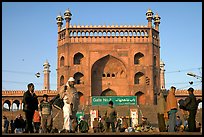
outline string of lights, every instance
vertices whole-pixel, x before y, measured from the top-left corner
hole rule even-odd
[[[12,73],[22,74],[26,74],[31,75],[36,74],[36,72],[27,72],[21,71],[7,70],[2,70],[3,72]],[[49,73],[52,75],[56,75],[56,73]]]
[[[203,68],[201,67],[197,67],[199,68],[192,68],[180,70],[170,71],[164,72],[167,73],[175,73],[187,71],[197,70],[198,69],[199,70]]]
[[[24,82],[14,81],[10,81],[2,80],[2,82],[9,83],[23,84],[28,84],[28,82]],[[38,85],[43,85],[43,83],[34,83]],[[58,84],[50,83],[50,85],[56,85]]]
[[[173,83],[166,83],[167,85],[174,84],[185,84],[190,82],[188,81],[184,82],[180,82],[176,83],[177,82]],[[200,81],[194,81],[196,82],[192,82],[195,83],[200,83]]]
[[[189,88],[190,86],[188,84],[188,86],[177,88],[177,90],[180,90],[185,88]],[[200,84],[199,82],[198,84],[192,85],[195,86],[196,86]]]

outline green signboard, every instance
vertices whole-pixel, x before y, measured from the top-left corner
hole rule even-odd
[[[107,106],[109,102],[110,101],[112,100],[115,106],[116,105],[137,105],[136,98],[136,96],[92,96],[92,105],[95,106],[100,106],[104,105]]]

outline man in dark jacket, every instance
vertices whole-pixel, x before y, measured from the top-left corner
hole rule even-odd
[[[82,117],[80,122],[79,123],[79,131],[82,133],[88,133],[89,127],[88,122],[85,121],[84,117]]]
[[[8,133],[9,122],[6,116],[3,116],[4,122],[4,126],[3,124],[4,128],[4,133]]]
[[[31,132],[29,133],[34,133],[33,124],[32,125],[33,119],[34,111],[38,109],[38,101],[37,96],[34,92],[34,85],[33,83],[29,83],[27,87],[28,87],[28,89],[23,95],[23,110],[25,113],[26,120],[26,124],[25,133]]]
[[[189,95],[185,100],[184,105],[185,107],[189,112],[188,124],[189,132],[195,132],[196,130],[196,124],[195,119],[198,105],[196,101],[196,98],[193,93],[194,91],[194,89],[193,88],[189,88],[188,91]]]
[[[106,131],[109,132],[110,130],[110,126],[111,124],[112,132],[116,132],[115,125],[115,123],[117,119],[117,114],[116,110],[113,106],[113,101],[109,101],[109,106],[106,111],[105,114],[106,120],[105,118],[107,128]]]

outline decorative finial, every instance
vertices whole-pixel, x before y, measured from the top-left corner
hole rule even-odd
[[[147,19],[152,18],[153,18],[153,14],[154,14],[150,8],[147,10],[146,17]]]
[[[72,15],[69,9],[69,8],[65,11],[64,16],[65,19],[70,19],[71,21],[71,17]]]
[[[156,15],[154,17],[154,22],[156,23],[160,23],[160,20],[161,18],[158,14],[157,12]]]
[[[59,14],[56,19],[57,21],[57,23],[61,23],[61,25],[63,20],[64,20],[62,16],[61,17],[61,12],[59,12]]]

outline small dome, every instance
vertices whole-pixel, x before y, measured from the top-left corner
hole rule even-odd
[[[62,16],[60,14],[56,17],[58,18],[62,18]]]
[[[70,16],[72,15],[69,9],[67,9],[64,13],[65,16],[71,15]]]
[[[59,14],[56,18],[57,22],[62,22],[63,20],[63,16],[62,18],[61,13],[59,13]]]
[[[157,12],[156,15],[153,17],[156,19],[161,19],[161,18],[158,14]]]
[[[147,20],[148,18],[152,18],[153,14],[154,14],[151,9],[147,9],[149,10],[146,12],[146,16]]]
[[[158,13],[156,13],[155,17],[159,17]]]
[[[161,16],[160,18],[157,12],[156,15],[154,17],[154,22],[156,23],[160,23]]]
[[[153,10],[149,9],[148,8],[147,13],[151,13],[152,11]]]
[[[44,66],[50,66],[48,61],[47,59],[43,65]]]
[[[160,61],[160,65],[164,65],[164,63],[161,59]]]
[[[47,59],[44,64],[49,64]]]
[[[64,12],[67,13],[71,13],[69,9],[69,8]]]
[[[72,15],[69,9],[67,9],[64,14],[64,18],[66,19],[67,18],[71,18]]]

